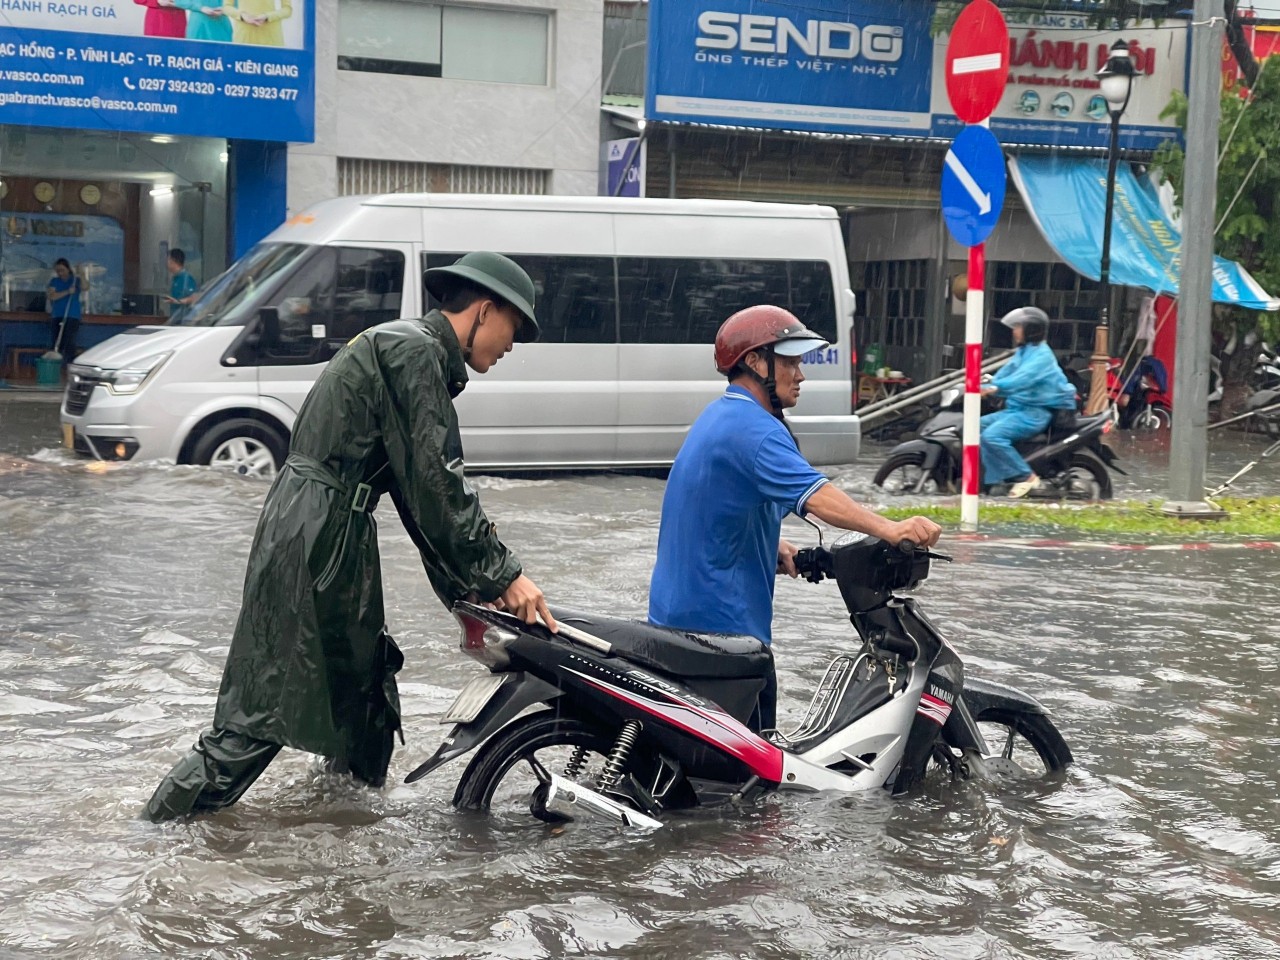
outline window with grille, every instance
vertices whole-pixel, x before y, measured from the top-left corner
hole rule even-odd
[[[338,186],[340,195],[420,192],[545,195],[548,191],[549,171],[542,169],[470,166],[349,158],[338,158]]]
[[[1080,275],[1065,263],[995,261],[988,264],[986,278],[988,290],[989,315],[987,335],[989,348],[1004,349],[1012,346],[1011,332],[998,321],[1009,311],[1024,306],[1035,306],[1044,310],[1051,319],[1048,342],[1056,351],[1072,354],[1089,352],[1100,306],[1097,283]]]
[[[927,307],[926,290],[929,260],[917,259],[873,262],[866,265],[863,294],[859,298],[858,320],[863,325],[859,332],[859,342],[905,347],[921,347],[924,342],[925,316]]]

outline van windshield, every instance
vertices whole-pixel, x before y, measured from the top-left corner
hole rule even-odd
[[[198,297],[184,312],[177,324],[191,326],[243,326],[253,314],[262,293],[273,286],[276,279],[286,274],[314,249],[310,246],[300,244],[260,243],[201,291]]]

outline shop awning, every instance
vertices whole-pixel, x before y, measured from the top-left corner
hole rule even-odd
[[[1106,160],[1066,157],[1023,156],[1009,158],[1010,171],[1026,205],[1047,243],[1078,272],[1095,280],[1099,278],[1107,173]],[[1117,172],[1111,243],[1111,284],[1139,287],[1178,296],[1181,234],[1166,215],[1148,176],[1135,176],[1129,163],[1120,163]],[[1240,264],[1215,256],[1213,276],[1213,301],[1258,310],[1280,310],[1280,301],[1271,297]]]

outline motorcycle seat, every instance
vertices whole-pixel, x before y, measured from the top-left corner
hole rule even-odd
[[[1086,429],[1099,419],[1107,419],[1108,414],[1101,414],[1093,416],[1080,416],[1071,411],[1062,411],[1057,413],[1047,429],[1024,441],[1020,441],[1017,445],[1020,449],[1024,444],[1031,448],[1039,448],[1061,440],[1075,432]]]
[[[697,634],[681,630],[659,627],[642,621],[607,617],[552,607],[551,612],[557,620],[579,628],[611,644],[616,654],[647,668],[672,676],[690,678],[743,679],[765,677],[771,668],[772,656],[768,646],[754,637],[723,634]]]

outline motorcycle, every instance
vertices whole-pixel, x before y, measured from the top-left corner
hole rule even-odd
[[[1261,342],[1249,383],[1250,389],[1243,406],[1243,413],[1250,417],[1249,426],[1256,426],[1263,432],[1272,436],[1280,436],[1280,353],[1272,349],[1266,342]]]
[[[1141,434],[1148,434],[1171,428],[1172,406],[1168,390],[1168,376],[1163,363],[1156,358],[1148,356],[1140,359],[1132,372],[1123,382],[1118,374],[1124,362],[1119,358],[1110,358],[1107,380],[1107,390],[1116,424],[1119,428],[1134,431]]]
[[[1093,500],[1110,499],[1113,494],[1109,470],[1123,474],[1110,447],[1102,443],[1102,437],[1114,427],[1109,413],[1080,418],[1073,410],[1058,411],[1046,432],[1014,445],[1042,481],[1030,495],[1039,498]],[[939,412],[919,427],[917,438],[894,446],[872,481],[892,494],[960,493],[962,478],[963,428],[962,393],[957,387],[944,391]],[[994,491],[988,484],[983,491],[989,493]]]
[[[589,815],[627,827],[658,828],[667,812],[752,800],[773,791],[906,791],[938,766],[954,779],[1051,776],[1072,763],[1072,753],[1041,703],[1009,686],[963,676],[962,660],[914,600],[898,595],[926,580],[932,559],[950,559],[905,541],[895,546],[861,534],[846,534],[832,544],[799,550],[795,565],[810,583],[834,578],[861,644],[854,652],[838,654],[827,668],[800,723],[792,731],[753,731],[747,725],[771,665],[771,650],[753,637],[698,635],[630,620],[555,609],[559,633],[472,602],[454,604],[463,651],[489,669],[464,687],[442,720],[455,724],[434,755],[405,777],[413,783],[449,761],[476,750],[458,782],[452,801],[459,809],[517,811],[554,824]]]

